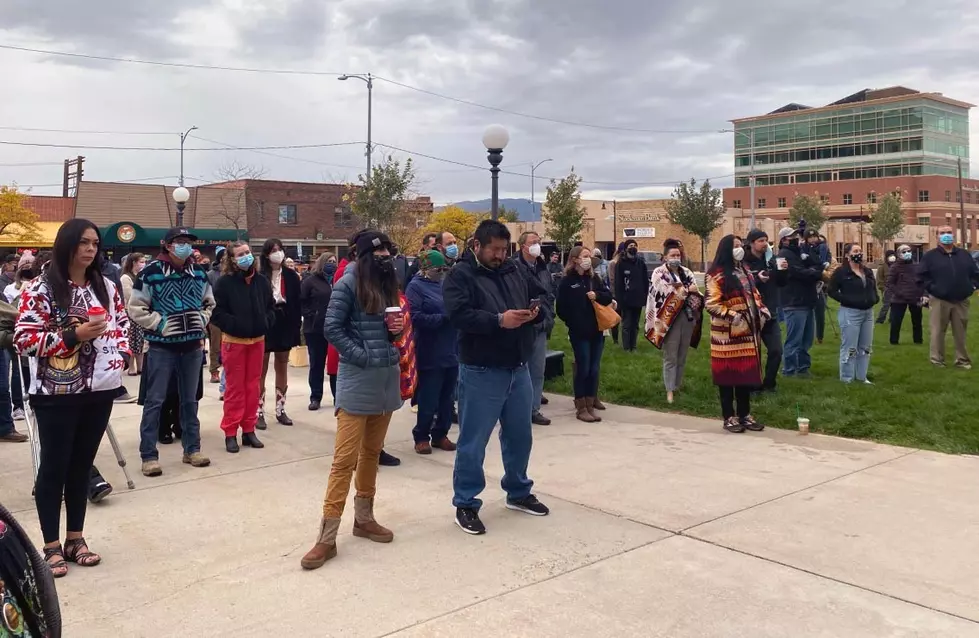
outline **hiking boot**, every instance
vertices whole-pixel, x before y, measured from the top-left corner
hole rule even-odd
[[[479,517],[478,510],[470,508],[457,508],[455,523],[466,533],[472,535],[481,535],[486,533],[486,529]]]
[[[150,460],[142,461],[142,474],[147,477],[157,477],[163,474],[162,468],[158,460],[154,459]]]
[[[433,442],[432,445],[433,448],[448,452],[453,452],[457,450],[457,445],[446,437],[445,437]]]
[[[574,403],[576,410],[576,418],[581,421],[588,423],[593,423],[597,421],[591,414],[587,408],[585,401],[585,399],[575,399]]]
[[[0,442],[15,443],[20,443],[28,441],[28,436],[15,430],[13,430],[7,434],[0,437]]]
[[[432,454],[432,446],[428,441],[423,441],[415,444],[414,449],[417,454],[424,455],[428,455]]]
[[[729,432],[736,433],[742,433],[745,431],[745,427],[737,417],[731,417],[726,419],[722,427]]]
[[[599,399],[598,397],[592,397],[593,403],[592,407],[596,410],[606,410],[607,408]]]
[[[553,422],[551,420],[544,416],[538,411],[533,413],[532,418],[532,423],[536,425],[547,426]]]
[[[196,468],[202,468],[210,465],[210,459],[199,452],[195,452],[190,454],[184,454],[182,460],[183,463],[188,464]]]
[[[595,398],[593,397],[588,397],[584,399],[586,408],[590,415],[591,415],[595,422],[599,422],[603,419],[598,415],[594,406]]]
[[[229,453],[236,454],[240,452],[240,448],[236,436],[226,437],[226,451]]]
[[[305,554],[301,560],[302,569],[311,570],[317,569],[325,564],[329,560],[337,556],[336,538],[340,523],[340,518],[332,518],[330,519],[322,519],[318,536],[314,547]]]
[[[260,441],[257,436],[254,432],[242,433],[242,446],[249,447],[256,449],[261,449],[265,447],[263,442]]]
[[[381,543],[389,543],[394,540],[394,536],[393,532],[377,523],[373,515],[373,498],[367,498],[355,497],[354,501],[355,511],[355,520],[352,532],[354,537],[366,538],[374,542]]]
[[[401,463],[400,459],[382,450],[379,457],[379,466],[394,467],[399,466]]]
[[[520,511],[535,516],[547,516],[550,510],[543,504],[532,494],[522,499],[512,500],[508,498],[506,502],[506,508],[511,510]]]

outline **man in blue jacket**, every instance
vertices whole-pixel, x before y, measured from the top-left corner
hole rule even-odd
[[[945,337],[950,324],[955,347],[955,366],[964,369],[971,369],[972,365],[967,351],[966,340],[970,300],[979,284],[979,267],[969,253],[956,245],[955,230],[947,224],[938,229],[939,245],[924,255],[919,266],[919,280],[928,296],[930,332],[930,357],[932,364],[945,368]]]
[[[544,517],[550,512],[532,493],[533,482],[527,476],[532,440],[531,414],[533,405],[533,390],[528,365],[536,334],[535,323],[542,317],[539,307],[530,305],[545,292],[519,271],[514,263],[505,258],[511,235],[505,225],[496,220],[484,220],[476,229],[472,248],[468,248],[446,277],[443,287],[444,302],[450,322],[458,331],[460,432],[453,476],[456,523],[464,532],[475,535],[484,534],[486,530],[478,515],[482,502],[478,497],[485,487],[484,461],[486,447],[495,425],[499,421],[504,474],[501,484],[507,494],[506,508]]]

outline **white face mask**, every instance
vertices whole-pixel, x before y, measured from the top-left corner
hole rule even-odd
[[[280,250],[281,251],[276,251],[269,254],[269,259],[272,264],[277,265],[281,265],[285,258],[284,252]]]
[[[592,268],[591,257],[587,257],[580,260],[579,263],[581,269],[587,271]]]
[[[540,256],[541,252],[541,248],[540,244],[535,244],[528,247],[528,252],[530,256],[536,259]]]
[[[736,262],[740,262],[743,260],[745,252],[743,247],[735,247],[733,250],[733,257]]]

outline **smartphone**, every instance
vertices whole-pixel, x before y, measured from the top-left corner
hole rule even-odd
[[[535,299],[530,302],[529,309],[532,312],[539,309],[541,304],[541,303],[539,299]]]

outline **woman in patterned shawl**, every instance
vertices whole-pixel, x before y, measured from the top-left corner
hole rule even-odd
[[[673,404],[675,392],[682,383],[688,348],[697,346],[700,338],[703,298],[697,286],[693,272],[682,266],[683,254],[681,243],[674,239],[667,239],[663,245],[664,264],[653,271],[646,307],[645,336],[652,344],[663,351],[663,378],[668,403]]]
[[[706,309],[711,318],[711,369],[714,382],[719,388],[724,423],[723,427],[730,432],[741,433],[748,429],[759,432],[765,428],[750,415],[750,392],[761,384],[760,332],[765,323],[772,319],[769,310],[764,306],[753,276],[742,265],[745,250],[739,237],[728,235],[720,240],[712,266],[706,277]]]

